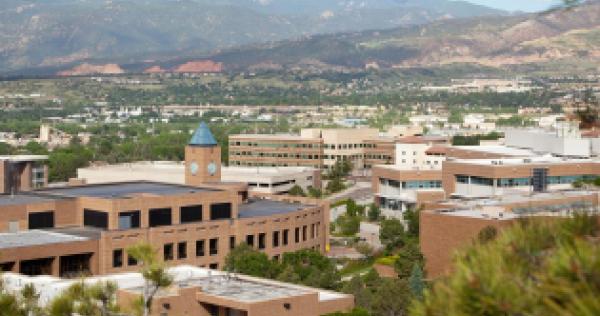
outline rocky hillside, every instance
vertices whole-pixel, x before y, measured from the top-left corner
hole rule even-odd
[[[16,70],[45,67],[73,67],[85,62],[96,63],[99,59],[104,63],[134,63],[152,59],[193,58],[214,50],[249,44],[270,42],[316,34],[390,28],[405,25],[421,24],[443,19],[504,14],[503,12],[459,1],[449,0],[192,0],[1,0],[0,5],[0,75]]]
[[[211,57],[221,62],[231,69],[260,67],[264,65],[271,67],[295,67],[299,65],[314,64],[351,67],[423,67],[436,66],[454,63],[475,63],[492,67],[577,59],[596,61],[600,56],[600,2],[594,1],[583,6],[565,10],[559,10],[542,14],[518,16],[474,18],[439,21],[420,26],[404,27],[383,31],[371,31],[331,36],[315,36],[302,40],[280,42],[274,45],[248,47],[244,49],[230,50]]]

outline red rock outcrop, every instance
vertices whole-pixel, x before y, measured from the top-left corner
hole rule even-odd
[[[222,72],[223,68],[222,63],[209,60],[204,60],[200,61],[190,61],[186,63],[180,65],[174,68],[173,72],[178,73],[215,73]]]
[[[149,68],[145,70],[144,69],[144,73],[151,74],[165,73],[166,71],[166,70],[159,66],[153,66]]]
[[[56,74],[59,76],[78,76],[82,75],[105,74],[122,74],[126,72],[118,65],[114,64],[94,65],[85,63],[68,70],[61,71]]]

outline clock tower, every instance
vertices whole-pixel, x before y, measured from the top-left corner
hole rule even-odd
[[[190,141],[185,149],[185,181],[186,185],[196,186],[201,184],[219,182],[221,181],[221,150],[210,130],[206,124],[202,122],[195,131]]]

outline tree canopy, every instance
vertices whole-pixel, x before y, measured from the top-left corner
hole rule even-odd
[[[579,215],[568,219],[532,219],[520,222],[507,229],[492,241],[478,243],[458,256],[455,261],[455,270],[448,278],[438,281],[431,290],[426,290],[424,302],[416,302],[412,310],[413,316],[459,315],[600,315],[600,251],[598,218],[585,215]]]

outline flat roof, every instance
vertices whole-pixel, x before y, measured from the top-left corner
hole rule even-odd
[[[526,157],[535,157],[540,156],[531,150],[527,149],[523,149],[505,146],[499,145],[480,145],[478,146],[452,146],[447,149],[457,148],[456,149],[472,151],[482,152],[496,154],[501,154],[513,156]]]
[[[184,280],[176,283],[180,288],[193,287],[200,287],[203,293],[210,295],[243,302],[257,302],[303,295],[311,293],[310,291],[297,287],[287,285],[282,283],[268,282],[249,279],[228,275],[216,275],[200,278]]]
[[[209,188],[204,188],[181,185],[165,183],[139,181],[137,182],[132,182],[112,183],[89,185],[50,189],[35,191],[36,194],[39,194],[62,197],[86,197],[109,198],[122,198],[137,194],[151,194],[160,196],[191,193],[206,192],[220,191],[219,189]]]
[[[234,138],[245,139],[268,140],[276,140],[297,141],[314,141],[318,142],[321,141],[321,138],[302,137],[301,135],[285,134],[239,134],[235,135],[230,135],[229,138],[236,139]]]
[[[442,173],[442,166],[441,164],[437,165],[433,165],[429,168],[409,167],[401,165],[397,165],[395,164],[393,165],[375,165],[374,167],[381,169],[387,169],[395,171],[418,172],[437,172]]]
[[[6,160],[16,162],[37,161],[48,160],[48,156],[46,155],[0,155],[0,160]]]
[[[34,203],[41,203],[54,201],[56,199],[28,194],[17,194],[15,195],[0,195],[0,206],[17,205],[29,204]]]
[[[274,215],[291,213],[309,207],[309,205],[297,203],[293,203],[269,200],[263,199],[257,200],[251,200],[246,203],[241,204],[239,207],[239,218],[248,218],[269,216]]]
[[[292,284],[235,274],[230,274],[220,271],[183,265],[168,268],[168,273],[173,277],[175,286],[171,289],[161,290],[158,295],[166,295],[175,294],[176,288],[201,287],[198,293],[203,293],[242,302],[251,302],[269,300],[312,293],[318,293],[319,302],[349,298],[350,295]],[[39,291],[42,307],[73,284],[82,281],[88,284],[95,284],[100,281],[105,282],[109,281],[114,283],[119,289],[139,293],[143,287],[144,281],[141,273],[125,273],[105,275],[86,278],[82,280],[74,279],[64,279],[48,276],[37,276],[33,277],[7,272],[0,275],[0,280],[4,280],[4,285],[7,291],[16,292],[21,290],[23,284],[34,284]]]
[[[448,159],[447,161],[451,162],[455,162],[467,164],[482,165],[496,165],[500,166],[505,165],[512,165],[545,164],[565,164],[588,163],[600,163],[600,161],[588,159],[572,159],[548,156],[537,157],[517,158],[498,158],[476,159]]]
[[[547,202],[551,202],[555,200],[570,200],[592,196],[599,193],[598,191],[576,190],[569,190],[567,191],[545,192],[540,193],[526,194],[522,192],[517,193],[516,191],[511,194],[506,194],[497,197],[479,198],[470,199],[466,198],[455,199],[447,201],[448,208],[434,211],[435,212],[447,215],[487,219],[497,219],[502,220],[518,218],[523,216],[521,213],[506,211],[505,206],[520,205],[524,203]],[[549,204],[546,211],[544,206],[540,206],[540,210],[526,215],[539,213],[544,214],[552,211],[552,206],[558,206]],[[558,205],[559,209],[563,205],[568,205],[579,202],[575,201],[571,203],[566,202],[562,205]]]
[[[29,230],[13,233],[0,233],[0,249],[36,246],[72,242],[93,240],[96,238],[93,238],[75,234],[74,232],[70,234],[57,231],[39,230]]]

